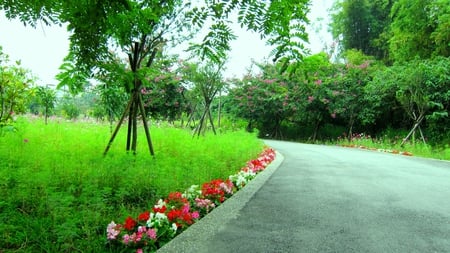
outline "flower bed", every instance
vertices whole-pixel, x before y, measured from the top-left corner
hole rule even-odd
[[[206,215],[215,208],[231,197],[234,193],[242,188],[260,172],[264,170],[275,158],[275,151],[270,148],[266,148],[257,159],[249,161],[245,167],[241,168],[239,172],[226,179],[216,179],[205,183],[200,187],[197,185],[193,185],[183,193],[179,192],[170,193],[168,197],[164,200],[160,199],[151,210],[144,211],[135,218],[128,216],[123,223],[117,224],[113,221],[106,228],[108,245],[113,248],[121,252],[125,251],[136,252],[151,252],[155,251],[171,240],[191,225]]]
[[[413,156],[413,154],[411,152],[395,150],[388,149],[384,149],[367,147],[362,145],[350,144],[338,144],[338,146],[352,148],[356,148],[363,149],[380,152],[395,154],[398,154],[408,156]]]

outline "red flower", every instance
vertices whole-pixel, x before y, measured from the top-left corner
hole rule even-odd
[[[180,208],[185,205],[188,201],[187,199],[183,197],[181,192],[171,192],[173,193],[169,193],[169,195],[167,199],[166,200],[167,205],[177,208]]]
[[[173,201],[180,202],[187,202],[187,199],[183,198],[182,193],[180,192],[171,192],[168,197],[167,202]]]
[[[148,211],[146,211],[142,213],[138,216],[138,220],[141,221],[147,221],[150,217],[150,212]]]
[[[165,213],[166,209],[166,206],[161,206],[163,207],[153,207],[153,211],[156,213]]]
[[[225,195],[224,191],[221,186],[223,182],[222,180],[218,179],[202,184],[202,194],[204,197],[213,201],[217,201],[222,202],[225,200],[224,195]]]
[[[184,214],[182,218],[183,218],[183,219],[186,223],[186,224],[190,225],[193,224],[192,217],[190,213],[186,213],[188,214]]]
[[[137,223],[134,219],[129,216],[128,216],[125,221],[124,228],[129,231],[132,231],[137,224]]]
[[[182,211],[177,209],[172,209],[167,215],[168,220],[172,222],[173,221],[175,220],[182,215]]]

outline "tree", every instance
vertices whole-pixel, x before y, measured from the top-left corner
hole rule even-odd
[[[369,80],[368,68],[370,67],[370,61],[368,60],[360,64],[347,63],[344,67],[340,69],[341,74],[337,76],[334,89],[333,87],[334,97],[334,101],[331,106],[333,111],[347,122],[348,130],[348,135],[349,139],[353,135],[354,127],[356,124],[365,120],[363,112],[365,107],[365,93],[364,95],[365,87]]]
[[[56,94],[55,90],[48,87],[38,86],[36,92],[36,97],[37,95],[38,102],[43,108],[43,112],[45,120],[45,124],[47,124],[48,117],[55,105],[56,101]]]
[[[234,83],[236,87],[230,90],[230,94],[234,105],[232,111],[238,117],[248,120],[247,130],[251,131],[255,128],[259,129],[261,136],[275,138],[282,138],[281,124],[291,115],[291,108],[288,103],[290,99],[289,94],[289,87],[285,80],[288,73],[280,74],[277,67],[273,65],[258,65],[262,70],[262,75],[248,75]]]
[[[13,115],[25,112],[26,108],[26,103],[31,96],[32,90],[31,88],[34,84],[34,80],[29,71],[21,67],[19,62],[13,65],[9,65],[9,59],[7,55],[3,54],[1,46],[0,48],[0,127],[8,124],[13,121]]]
[[[147,75],[147,81],[141,90],[147,115],[155,119],[167,120],[171,122],[181,118],[182,114],[186,111],[187,105],[187,101],[185,95],[186,89],[183,84],[183,66],[177,66],[183,64],[174,57],[165,56],[161,55]]]
[[[402,145],[412,136],[414,143],[416,130],[418,129],[422,140],[425,144],[426,141],[420,126],[423,120],[427,119],[433,121],[442,118],[448,118],[449,109],[448,104],[450,93],[447,88],[450,82],[448,69],[449,63],[449,59],[440,59],[440,61],[415,61],[404,65],[404,69],[396,75],[396,79],[399,84],[399,88],[397,92],[397,98],[402,105],[406,113],[413,122],[413,126],[410,132],[403,140]]]
[[[200,103],[204,106],[202,107],[197,103],[196,108],[201,108],[201,116],[198,125],[194,131],[194,135],[200,136],[200,134],[206,130],[208,120],[215,135],[216,131],[214,126],[214,122],[210,111],[212,103],[218,92],[224,88],[225,84],[222,77],[221,73],[223,66],[222,64],[207,63],[203,66],[199,66],[198,64],[186,64],[184,69],[185,69],[184,77],[185,81],[191,83],[193,87],[192,89],[194,93],[198,94],[201,99]]]
[[[364,54],[372,56],[378,59],[387,61],[388,55],[387,39],[385,33],[391,21],[389,15],[394,0],[376,0],[372,1],[362,0],[344,0],[342,1],[336,1],[333,7],[331,30],[334,38],[341,40],[341,47],[342,52],[353,49],[362,51]]]
[[[296,125],[312,125],[312,133],[309,139],[316,142],[320,128],[334,115],[330,111],[330,101],[329,82],[327,82],[333,75],[333,67],[329,60],[328,55],[324,53],[320,53],[306,57],[305,57],[304,61],[300,63],[298,69],[295,73],[295,76],[292,76],[291,87],[289,87],[290,95],[289,95],[293,109],[292,120],[298,124]]]

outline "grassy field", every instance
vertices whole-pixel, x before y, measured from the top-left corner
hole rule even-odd
[[[0,213],[0,252],[107,252],[105,234],[106,225],[112,220],[120,220],[129,215],[134,215],[153,206],[156,200],[173,191],[182,191],[194,184],[201,184],[216,178],[225,178],[237,172],[249,160],[256,157],[263,150],[263,143],[254,135],[242,131],[228,132],[216,136],[212,135],[193,139],[189,131],[168,127],[152,127],[151,131],[156,157],[150,157],[142,132],[139,139],[137,155],[127,154],[125,150],[125,128],[120,132],[108,154],[105,158],[102,153],[110,136],[109,125],[81,122],[51,121],[48,125],[44,125],[42,120],[19,119],[15,129],[4,128],[0,135]]]

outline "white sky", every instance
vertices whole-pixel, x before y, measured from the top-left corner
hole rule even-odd
[[[68,34],[65,27],[51,26],[39,26],[35,29],[30,27],[26,27],[20,22],[16,20],[7,20],[3,13],[0,13],[0,44],[3,48],[3,52],[9,55],[11,61],[21,60],[22,66],[30,70],[39,79],[38,84],[44,85],[58,83],[54,78],[58,71],[58,69],[67,53],[69,45],[68,38]],[[250,33],[243,30],[237,30],[238,39],[231,44],[232,51],[224,75],[226,77],[240,77],[246,73],[248,68],[251,64],[252,59],[258,62],[264,61],[269,55],[271,48],[265,46],[265,42],[260,40],[259,35]],[[329,21],[327,11],[331,6],[334,0],[312,0],[311,11],[309,15],[312,25],[308,30],[310,42],[310,48],[313,54],[319,52],[324,48],[324,42],[331,43],[331,36],[327,32],[327,24]],[[318,17],[324,19],[319,24],[317,21]],[[317,27],[321,27],[319,34],[316,34]]]

